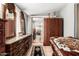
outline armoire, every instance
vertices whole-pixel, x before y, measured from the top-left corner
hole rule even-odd
[[[49,39],[50,41],[50,37],[62,37],[63,35],[63,18],[44,18],[44,41],[43,45],[45,46],[49,46],[50,44]]]

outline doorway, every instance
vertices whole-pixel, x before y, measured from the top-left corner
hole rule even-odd
[[[36,17],[32,19],[33,23],[33,42],[38,43],[43,43],[43,32],[44,34],[43,30],[44,26],[43,27],[44,22],[43,24],[44,19],[39,17]]]

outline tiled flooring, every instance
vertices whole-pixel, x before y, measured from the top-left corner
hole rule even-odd
[[[52,50],[51,46],[45,46],[44,47],[42,43],[36,42],[37,43],[32,43],[32,45],[28,52],[27,56],[30,56],[32,51],[32,47],[35,46],[41,45],[42,46],[43,46],[44,54],[45,52],[45,56],[52,56],[53,51]]]
[[[52,50],[51,46],[43,46],[44,52],[45,52],[45,56],[52,56],[53,51]]]

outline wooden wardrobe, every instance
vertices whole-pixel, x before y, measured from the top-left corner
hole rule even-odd
[[[44,21],[44,46],[49,46],[50,44],[49,39],[50,41],[50,37],[62,37],[63,35],[63,18],[45,18]]]

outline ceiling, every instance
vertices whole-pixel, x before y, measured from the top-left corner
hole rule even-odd
[[[36,15],[45,14],[57,11],[62,9],[66,4],[67,3],[16,3],[16,4],[19,8],[25,12],[30,15]]]

